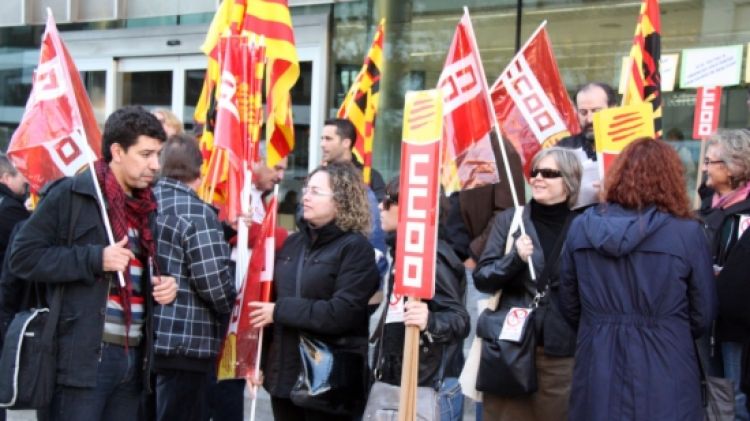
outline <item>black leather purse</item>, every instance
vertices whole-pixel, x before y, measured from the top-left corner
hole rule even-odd
[[[295,405],[302,407],[339,415],[350,415],[361,414],[364,409],[367,383],[367,378],[365,354],[361,347],[351,347],[331,344],[317,338],[301,333],[299,346],[302,368],[297,380],[290,394],[290,398]]]
[[[482,344],[480,362],[476,386],[477,390],[495,395],[508,397],[531,394],[537,391],[537,382],[535,360],[536,337],[534,329],[534,312],[528,317],[520,342],[513,342],[499,339],[502,327],[510,309],[500,309],[495,311],[485,310],[477,322],[477,336],[482,338]]]

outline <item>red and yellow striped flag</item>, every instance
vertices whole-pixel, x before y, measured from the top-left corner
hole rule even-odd
[[[244,19],[242,29],[250,33],[265,37],[267,62],[266,99],[267,120],[266,125],[267,155],[267,165],[272,166],[287,155],[294,149],[294,131],[290,90],[295,84],[300,74],[300,68],[295,44],[293,28],[287,0],[247,0],[246,15]]]
[[[348,118],[357,130],[354,152],[357,157],[364,165],[363,174],[365,182],[369,184],[371,179],[372,157],[372,152],[374,136],[374,128],[379,99],[379,84],[381,77],[381,71],[383,63],[383,51],[385,19],[382,19],[377,28],[372,44],[359,73],[350,88],[337,113],[338,118]]]
[[[628,69],[627,82],[623,98],[622,105],[632,105],[650,101],[653,109],[655,134],[657,138],[661,137],[662,130],[661,125],[662,108],[661,81],[659,70],[659,65],[661,45],[660,28],[660,16],[658,0],[642,0],[640,12],[630,53],[630,63]]]

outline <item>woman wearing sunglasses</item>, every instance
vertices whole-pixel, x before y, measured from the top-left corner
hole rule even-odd
[[[487,245],[473,274],[477,289],[488,294],[502,290],[498,310],[516,307],[529,308],[538,303],[530,328],[536,336],[535,362],[538,391],[521,395],[496,387],[485,387],[483,398],[483,419],[500,420],[566,420],[576,334],[560,315],[556,307],[558,284],[557,262],[567,228],[575,215],[571,208],[576,202],[579,190],[582,170],[576,155],[568,149],[553,147],[539,152],[533,159],[528,183],[531,187],[532,198],[528,205],[519,209],[508,209],[495,217]],[[496,335],[503,323],[488,309],[478,318],[477,335],[483,338]],[[480,375],[490,367],[483,360],[479,367]],[[512,221],[519,216],[523,231]]]
[[[706,157],[703,163],[703,170],[706,175],[706,186],[711,187],[715,192],[710,201],[710,206],[700,210],[710,242],[719,298],[719,313],[712,334],[716,348],[712,354],[721,356],[724,377],[730,379],[734,384],[736,420],[750,421],[747,405],[747,396],[740,388],[742,364],[743,346],[750,347],[750,313],[747,308],[747,300],[750,295],[750,288],[747,275],[750,270],[750,252],[743,245],[749,241],[740,242],[750,220],[750,131],[745,129],[719,131],[708,139]]]
[[[370,213],[364,184],[358,171],[350,163],[333,163],[317,168],[310,174],[302,191],[302,217],[298,222],[299,231],[289,236],[276,256],[274,272],[275,303],[251,302],[251,322],[256,328],[271,325],[270,345],[264,350],[264,386],[270,395],[274,419],[279,421],[346,420],[358,419],[364,410],[367,377],[368,300],[378,288],[379,278],[374,252],[366,236],[370,229]],[[354,368],[348,363],[349,372],[335,372],[330,376],[331,391],[321,391],[319,398],[301,400],[293,393],[302,371],[300,342],[303,337],[326,343],[334,351],[334,372],[343,362],[360,361],[360,366]]]
[[[704,420],[705,411],[701,404],[700,374],[694,338],[702,335],[711,323],[716,305],[715,288],[707,242],[699,222],[693,219],[685,187],[682,164],[676,151],[664,142],[646,138],[634,141],[621,153],[605,177],[602,199],[606,202],[588,210],[572,223],[561,260],[560,285],[560,306],[566,318],[579,327],[569,413],[570,420]]]
[[[375,380],[398,386],[401,382],[401,371],[404,349],[405,326],[416,326],[421,330],[420,341],[418,385],[436,388],[441,413],[438,421],[459,421],[463,419],[463,396],[457,379],[463,365],[463,340],[468,335],[470,327],[469,315],[463,303],[466,288],[463,263],[444,240],[439,240],[436,260],[435,295],[431,301],[412,301],[393,294],[394,272],[390,274],[387,293],[388,303],[383,312],[376,331],[379,336],[373,366]],[[399,221],[399,177],[390,180],[386,188],[386,194],[380,206],[381,225],[386,235],[391,254],[395,260],[396,233]],[[384,415],[382,410],[375,416],[375,408],[368,407],[367,415],[371,414],[375,417]]]

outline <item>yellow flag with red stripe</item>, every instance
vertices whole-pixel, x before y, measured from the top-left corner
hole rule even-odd
[[[660,52],[661,48],[659,0],[642,0],[641,6],[632,46],[630,52],[626,87],[622,101],[622,105],[632,105],[647,102],[651,102],[653,113],[655,134],[657,138],[661,137],[662,130],[661,126],[662,106],[661,83],[659,68]]]
[[[300,68],[295,44],[294,33],[287,0],[248,0],[245,16],[242,29],[252,34],[265,37],[267,62],[266,79],[266,107],[267,119],[266,123],[267,163],[271,167],[291,152],[295,145],[291,97],[290,92],[300,75]]]
[[[379,100],[379,88],[383,63],[383,54],[385,19],[382,19],[377,28],[373,41],[360,71],[350,88],[337,113],[337,117],[349,119],[355,127],[357,134],[357,138],[355,142],[354,153],[363,165],[363,174],[365,182],[369,184],[371,180],[372,156],[375,122]]]

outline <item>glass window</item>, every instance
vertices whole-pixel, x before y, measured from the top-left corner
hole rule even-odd
[[[122,94],[121,105],[140,105],[148,109],[159,107],[164,107],[171,108],[172,96],[172,71],[148,71],[146,72],[122,72]]]

